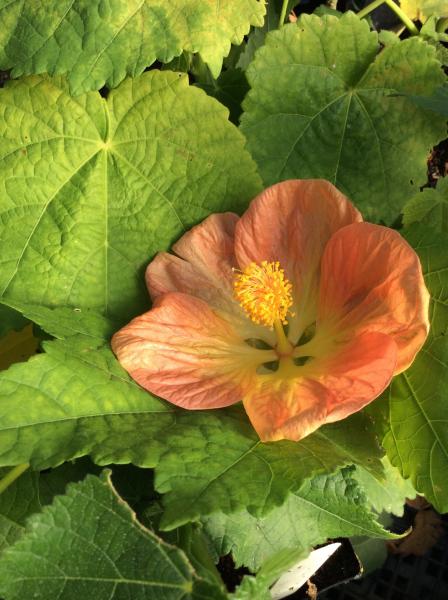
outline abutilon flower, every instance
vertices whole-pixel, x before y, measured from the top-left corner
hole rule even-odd
[[[173,247],[174,254],[159,253],[147,268],[146,280],[154,308],[135,319],[113,336],[112,347],[122,365],[143,388],[185,409],[221,408],[242,401],[251,422],[262,441],[299,440],[324,424],[343,419],[373,401],[386,387],[393,376],[409,367],[428,334],[428,296],[417,255],[399,233],[388,228],[363,222],[359,211],[331,184],[322,180],[289,180],[270,187],[255,198],[241,218],[232,213],[213,214],[184,235]]]

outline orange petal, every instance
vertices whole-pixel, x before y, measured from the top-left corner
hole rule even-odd
[[[251,322],[235,299],[233,290],[234,274],[233,269],[236,265],[234,253],[234,230],[239,217],[234,213],[212,214],[184,235],[173,247],[174,255],[163,252],[158,254],[148,266],[146,272],[146,281],[148,289],[153,300],[168,292],[182,292],[204,300],[210,307],[230,316],[236,325],[246,332],[244,337],[262,339],[271,345],[275,345],[275,336],[269,329],[257,326]]]
[[[155,259],[149,264],[146,273],[146,281],[151,296],[153,300],[162,294],[169,292],[181,292],[200,297],[208,302],[212,299],[219,302],[223,295],[233,297],[233,273],[232,268],[236,266],[234,255],[234,230],[239,217],[232,213],[224,213],[212,215],[186,233],[171,247],[177,256],[163,252],[157,255]]]
[[[168,293],[158,298],[152,310],[136,318],[112,337],[112,348],[121,364],[140,385],[151,392],[177,405],[190,409],[220,408],[241,401],[242,390],[249,386],[257,367],[263,362],[275,360],[275,352],[268,350],[258,350],[245,344],[232,325],[215,314],[202,300],[180,293]]]
[[[405,240],[395,231],[382,226],[365,223],[356,223],[336,232],[327,245],[322,261],[320,299],[318,313],[318,328],[338,330],[348,335],[363,331],[377,331],[393,336],[398,348],[397,374],[409,366],[426,339],[429,327],[428,314],[429,295],[424,283],[419,257]]]
[[[258,375],[255,386],[250,389],[243,400],[246,411],[253,425],[262,441],[274,441],[282,439],[297,441],[308,435],[324,424],[342,419],[359,410],[376,398],[385,388],[392,378],[396,362],[397,351],[395,342],[388,336],[378,333],[363,333],[339,348],[335,348],[332,354],[326,358],[313,360],[302,367],[295,367],[296,373],[285,379],[275,373],[271,375]]]
[[[323,180],[288,180],[270,187],[255,198],[237,224],[235,232],[235,252],[239,266],[242,270],[251,262],[259,263],[263,260],[272,261],[279,261],[288,278],[294,286],[294,296],[296,300],[296,320],[290,323],[290,339],[294,340],[304,328],[315,320],[315,310],[318,292],[320,260],[326,244],[333,234],[342,227],[355,222],[362,221],[361,215],[348,199],[331,184]]]

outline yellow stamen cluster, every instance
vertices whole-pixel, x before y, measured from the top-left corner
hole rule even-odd
[[[234,284],[234,293],[236,298],[251,319],[256,323],[271,327],[278,321],[287,324],[286,317],[293,302],[292,295],[292,284],[286,279],[284,270],[280,268],[279,262],[262,261],[261,265],[253,262],[240,273],[236,273]]]

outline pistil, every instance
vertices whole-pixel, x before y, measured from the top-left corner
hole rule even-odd
[[[276,320],[273,325],[276,335],[277,339],[277,343],[275,348],[280,357],[284,357],[292,355],[293,350],[293,346],[288,339],[284,331],[283,323],[279,320]]]

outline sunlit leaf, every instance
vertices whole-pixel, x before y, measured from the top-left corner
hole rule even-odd
[[[156,252],[165,249],[187,229],[213,212],[243,209],[260,188],[253,161],[245,150],[243,137],[227,118],[227,110],[201,90],[188,86],[188,77],[169,71],[152,71],[126,81],[105,100],[95,91],[74,99],[68,94],[64,80],[35,77],[12,83],[0,92],[0,130],[3,139],[0,154],[1,192],[0,259],[0,294],[21,303],[88,309],[117,316],[125,321],[150,304],[144,282],[144,269]]]
[[[199,52],[217,78],[224,57],[229,53],[231,43],[240,44],[252,25],[262,26],[265,7],[261,0],[194,0],[95,0],[45,0],[36,2],[0,0],[0,68],[7,69],[13,67],[12,76],[43,73],[58,74],[67,73],[72,93],[77,94],[105,86],[116,87],[127,75],[136,76],[155,61],[167,62],[184,51]]]
[[[404,94],[429,95],[445,82],[445,78],[434,48],[422,40],[415,37],[379,50],[378,34],[369,30],[369,24],[352,13],[346,13],[341,17],[302,15],[297,24],[286,25],[279,31],[269,33],[265,44],[258,52],[246,72],[251,88],[243,105],[241,128],[248,140],[249,148],[257,162],[266,185],[291,178],[308,178],[321,177],[332,182],[352,199],[368,219],[391,221],[395,219],[404,203],[427,179],[426,160],[431,148],[446,136],[446,120],[417,106]]]
[[[205,598],[212,600],[224,600],[225,595],[219,587],[199,579],[183,553],[174,547],[167,544],[139,523],[130,509],[116,494],[108,478],[101,480],[94,476],[88,476],[83,482],[70,485],[65,495],[56,497],[51,506],[31,518],[21,539],[4,553],[0,562],[0,590],[7,600],[18,600],[23,598],[73,600],[81,598],[94,598],[98,600],[118,600],[125,597],[137,600],[159,600],[163,597],[172,600],[197,600]]]

